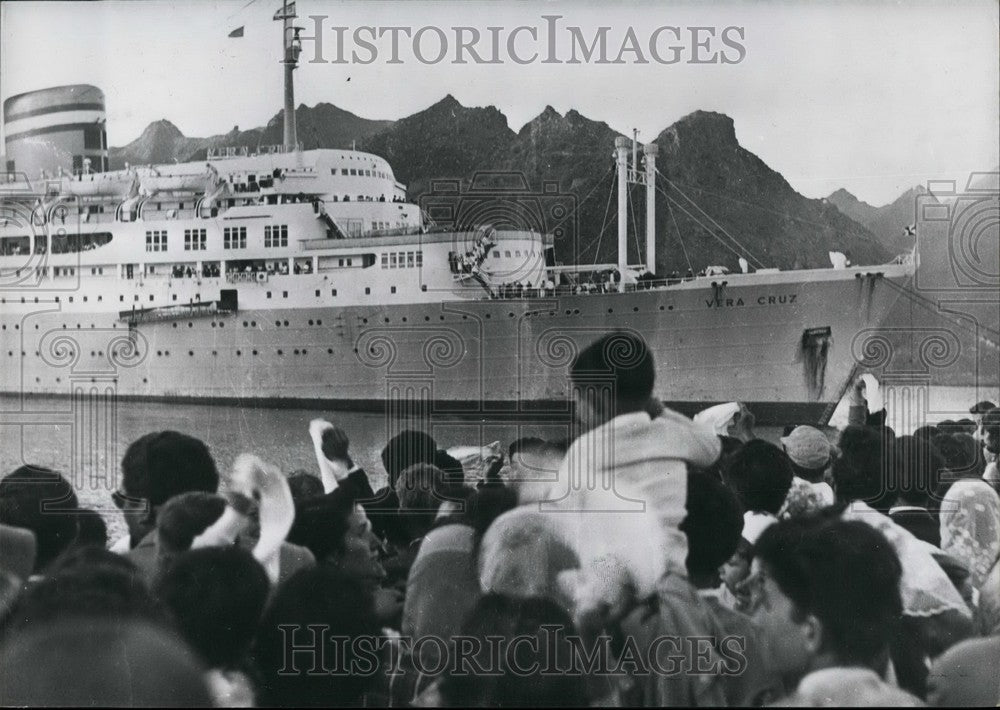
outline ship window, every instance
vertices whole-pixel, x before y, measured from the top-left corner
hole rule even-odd
[[[371,291],[370,287],[366,287],[365,289],[365,293],[366,295],[370,295]]]
[[[207,229],[199,228],[201,229],[184,229],[184,249],[187,251],[202,251],[207,250]]]
[[[288,293],[287,291],[283,291],[282,293],[282,297],[284,298],[288,298]]]
[[[393,252],[390,256],[390,268],[396,268],[397,266],[398,257],[397,253]]]
[[[120,295],[120,302],[123,302],[124,300],[124,295]]]
[[[337,289],[332,289],[331,291],[331,295],[332,297],[336,297],[337,295]]]
[[[315,290],[315,297],[320,297],[320,290],[316,289],[318,290]]]
[[[504,254],[506,258],[510,258],[511,256],[511,252],[508,250],[507,249],[504,253]]]
[[[357,175],[357,170],[355,169],[350,169],[349,174],[353,176]]]
[[[493,252],[493,256],[494,258],[498,258],[500,257],[500,253],[498,250],[494,250]]]
[[[384,253],[381,256],[381,268],[384,268],[382,269],[388,268],[388,254]]]
[[[415,264],[415,256],[414,252],[407,252],[406,258],[408,263],[406,264],[408,268],[413,268]]]
[[[145,232],[146,240],[146,252],[162,252],[167,250],[167,232],[164,230],[153,230]]]
[[[423,264],[422,253],[422,251],[417,251],[416,254],[416,266],[417,268],[421,268]]]
[[[288,225],[269,225],[264,227],[264,244],[265,248],[287,247],[288,243]]]
[[[396,286],[391,286],[390,290],[391,294],[395,294],[396,292]]]
[[[172,294],[172,300],[175,301],[177,300],[177,294]]]
[[[150,294],[149,296],[149,300],[151,303],[154,299],[154,298],[153,294]]]
[[[272,292],[268,291],[267,293],[266,291],[266,298],[270,299],[272,296]]]
[[[224,230],[224,249],[246,249],[246,238],[247,232],[246,227],[226,227]]]
[[[341,171],[341,175],[348,175],[348,169],[346,168],[342,168]]]
[[[349,258],[347,260],[347,266],[352,266],[352,260],[353,259]]]

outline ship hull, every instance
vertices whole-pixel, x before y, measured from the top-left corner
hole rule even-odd
[[[720,401],[747,401],[761,421],[824,421],[871,348],[867,340],[892,307],[910,274],[832,274],[816,272],[785,272],[774,278],[728,277],[726,282],[704,280],[661,289],[543,298],[472,300],[439,303],[245,310],[202,317],[180,317],[130,325],[115,313],[63,313],[56,307],[2,316],[6,336],[2,390],[29,396],[53,396],[95,391],[130,399],[388,410],[403,414],[469,417],[564,417],[569,411],[568,367],[578,349],[611,330],[630,330],[644,336],[656,359],[656,395],[688,414]]]

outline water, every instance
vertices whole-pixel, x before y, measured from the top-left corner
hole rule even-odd
[[[387,479],[379,455],[387,439],[401,427],[381,414],[290,409],[259,409],[203,405],[121,402],[104,406],[97,402],[75,403],[68,398],[28,400],[0,395],[0,475],[27,463],[58,469],[73,481],[82,504],[104,513],[114,538],[124,533],[122,521],[111,501],[111,493],[119,487],[119,463],[129,443],[147,432],[170,429],[197,436],[208,444],[220,470],[225,473],[239,454],[251,451],[289,473],[298,469],[317,470],[308,428],[309,421],[319,415],[342,427],[350,436],[352,456],[369,474],[376,489]],[[1000,401],[997,388],[953,387],[932,387],[927,390],[912,392],[901,390],[869,394],[877,408],[883,395],[890,404],[890,423],[899,434],[910,433],[917,425],[967,417],[969,406],[982,399]],[[532,435],[555,439],[567,436],[565,425],[453,419],[432,421],[430,432],[443,448],[461,445],[485,445],[497,440],[505,447],[519,437]],[[830,421],[835,428],[846,424],[847,403],[842,401]],[[776,442],[783,427],[761,427],[755,432],[761,437]]]

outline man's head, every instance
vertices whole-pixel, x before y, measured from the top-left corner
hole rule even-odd
[[[841,456],[834,461],[832,472],[837,499],[842,502],[864,501],[877,510],[887,510],[895,498],[895,494],[886,483],[889,454],[894,440],[881,428],[852,425],[845,428],[840,437]]]
[[[437,466],[426,464],[416,464],[404,470],[397,479],[395,489],[399,503],[399,516],[409,535],[411,540],[419,539],[432,527],[439,508],[443,502],[456,498],[453,488],[462,486],[460,482],[454,484],[448,480],[449,476]]]
[[[167,565],[173,558],[189,549],[194,539],[219,519],[226,508],[226,500],[217,494],[195,491],[175,496],[165,503],[160,509],[157,516],[156,538],[158,558],[160,567]]]
[[[791,462],[796,475],[810,482],[818,482],[822,481],[825,470],[831,463],[835,449],[824,434],[816,428],[809,426],[797,426],[789,434],[781,439],[781,443]]]
[[[687,515],[680,525],[688,540],[688,553],[686,564],[692,583],[700,589],[718,585],[718,570],[734,555],[740,542],[744,521],[741,505],[735,493],[712,475],[702,472],[689,472],[687,476]]]
[[[882,534],[865,523],[818,516],[808,516],[782,521],[768,528],[757,541],[753,570],[755,582],[754,618],[766,631],[771,668],[787,680],[796,681],[808,672],[834,666],[862,666],[881,672],[888,657],[889,643],[903,611],[899,588],[902,570],[893,548]]]
[[[182,636],[211,668],[235,668],[244,662],[268,597],[270,586],[266,573],[250,552],[237,546],[200,548],[182,553],[161,573],[154,586],[155,594],[169,609]]]
[[[438,447],[434,439],[428,434],[424,432],[411,430],[404,430],[392,438],[381,452],[381,460],[389,478],[389,487],[394,488],[399,474],[405,469],[417,463],[433,464]]]
[[[30,629],[4,643],[0,651],[0,704],[7,706],[70,706],[83,704],[112,707],[207,707],[213,702],[204,678],[204,670],[189,649],[172,634],[160,627],[138,620],[112,619],[68,619]]]
[[[792,466],[788,457],[781,449],[763,440],[756,439],[749,442],[734,454],[728,465],[723,472],[724,480],[740,499],[745,511],[777,515],[788,494],[793,478]]]
[[[46,468],[22,466],[0,480],[0,523],[27,529],[34,533],[37,544],[34,571],[39,572],[74,542],[78,533],[77,498],[71,485],[61,474]]]
[[[973,417],[976,422],[981,423],[985,415],[992,410],[997,409],[997,405],[990,401],[984,400],[977,403],[970,408],[969,412]]]
[[[991,454],[996,455],[1000,454],[1000,408],[994,408],[983,415],[981,426],[981,432],[980,436],[985,450]]]
[[[637,411],[645,411],[652,395],[655,379],[655,369],[653,356],[646,343],[640,335],[630,332],[613,332],[600,338],[579,353],[570,367],[570,375],[578,419],[585,429],[594,428],[621,414]]]
[[[945,467],[945,461],[930,441],[912,436],[903,436],[894,440],[889,459],[888,482],[890,487],[896,494],[898,501],[903,504],[925,507],[930,504],[931,498],[940,483],[941,472]]]
[[[206,445],[199,439],[174,431],[162,431],[147,434],[132,442],[126,451],[121,464],[123,476],[123,496],[117,497],[135,545],[155,526],[156,511],[164,502],[177,495],[193,491],[215,493],[219,484],[219,475],[214,461]]]

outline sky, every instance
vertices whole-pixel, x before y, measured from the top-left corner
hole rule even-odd
[[[937,2],[752,2],[596,2],[557,0],[482,2],[474,0],[298,0],[298,23],[312,36],[315,15],[320,16],[322,52],[308,40],[295,76],[296,104],[328,102],[367,118],[394,120],[425,108],[450,93],[465,106],[497,106],[515,131],[549,105],[563,114],[571,108],[627,134],[637,127],[640,141],[651,140],[677,119],[701,108],[733,117],[738,140],[808,197],[822,197],[842,186],[874,206],[889,203],[908,188],[932,180],[956,180],[960,190],[970,172],[992,170],[1000,161],[1000,6],[996,0]],[[0,2],[0,97],[72,82],[93,84],[105,91],[109,142],[118,146],[135,139],[150,122],[166,118],[188,136],[204,136],[262,125],[280,109],[282,100],[281,25],[271,19],[282,0],[134,0],[92,3]],[[615,60],[632,33],[639,51],[621,53],[622,63],[567,62],[576,47],[570,26],[588,43],[607,26],[607,60]],[[465,64],[455,64],[461,32],[467,40],[475,30],[481,37],[473,46],[483,60],[492,60],[490,37],[497,37],[496,63],[480,63],[464,52]],[[366,52],[367,28],[409,27],[411,38],[401,34],[394,64],[389,30]],[[662,61],[673,57],[669,46],[679,46],[677,63],[655,62],[651,42]],[[680,41],[669,30],[653,35],[658,27],[678,27]],[[236,27],[244,27],[243,38],[227,37]],[[444,58],[436,62],[442,36],[446,45]],[[335,26],[347,28],[340,43]],[[692,63],[715,56],[717,63]],[[344,63],[331,63],[343,51]]]

